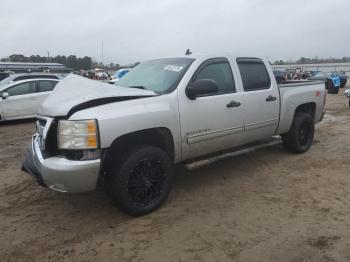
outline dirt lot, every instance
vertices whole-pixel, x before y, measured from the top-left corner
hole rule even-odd
[[[280,145],[220,162],[191,172],[179,169],[174,188],[168,200],[161,209],[150,215],[139,218],[128,217],[113,207],[104,194],[103,190],[83,195],[68,195],[52,192],[35,184],[33,180],[19,170],[21,158],[34,130],[34,122],[4,124],[0,126],[0,261],[7,261],[250,261],[350,261],[350,113],[345,96],[340,95],[328,95],[327,108],[328,117],[317,129],[315,142],[311,150],[303,155],[287,154]]]

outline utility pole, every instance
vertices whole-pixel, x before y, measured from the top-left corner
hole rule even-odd
[[[102,40],[101,47],[101,61],[103,65],[104,63],[104,47],[103,42]]]

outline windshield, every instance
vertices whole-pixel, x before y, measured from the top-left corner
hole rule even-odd
[[[189,67],[194,60],[195,59],[189,58],[168,58],[164,59],[151,60],[146,61],[138,65],[129,72],[122,78],[121,78],[117,84],[118,86],[127,87],[132,87],[145,89],[154,91],[155,93],[160,94],[168,93],[174,90]]]

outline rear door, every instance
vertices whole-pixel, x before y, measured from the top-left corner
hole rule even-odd
[[[21,83],[13,86],[5,90],[9,95],[7,98],[1,100],[4,118],[9,119],[34,116],[36,111],[36,106],[35,81],[28,81],[30,82]]]
[[[37,100],[36,98],[37,105],[37,109],[40,105],[47,97],[53,90],[58,82],[59,81],[49,80],[37,80],[36,83],[36,94]]]
[[[193,76],[188,85],[197,80],[204,79],[210,79],[215,81],[218,86],[218,93],[199,96],[194,100],[190,100],[185,94],[185,90],[183,90],[179,102],[181,129],[183,155],[183,159],[192,158],[232,147],[240,143],[243,130],[243,125],[241,101],[241,93],[237,93],[236,86],[230,63],[226,58],[218,58],[208,60],[201,64]]]
[[[251,142],[270,137],[274,135],[278,124],[280,100],[278,88],[271,79],[274,77],[270,75],[264,63],[261,59],[253,58],[238,58],[237,62],[241,77],[244,91],[243,102],[243,115],[245,131],[243,135],[243,138],[246,143]]]

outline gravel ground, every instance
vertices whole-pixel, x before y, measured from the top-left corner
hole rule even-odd
[[[132,218],[122,213],[109,202],[102,189],[88,194],[66,195],[50,191],[37,185],[31,178],[19,170],[21,160],[34,128],[33,121],[0,124],[0,261],[192,261],[350,261],[350,165],[349,161],[350,137],[350,110],[345,97],[341,94],[327,96],[327,117],[317,128],[314,145],[308,153],[296,155],[285,152],[280,145],[219,162],[190,172],[180,168],[177,173],[174,188],[167,202],[157,211],[142,218]]]

